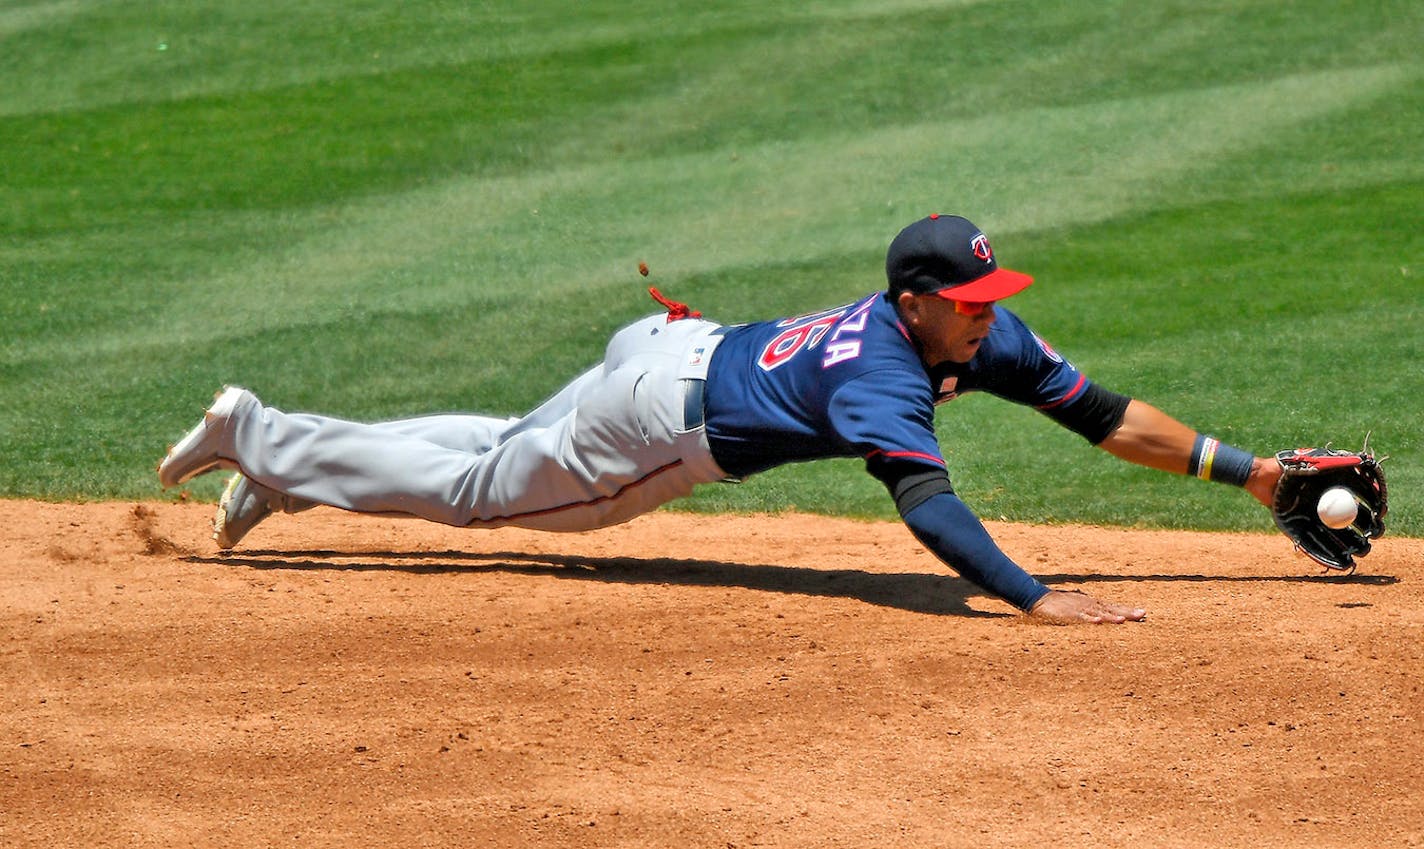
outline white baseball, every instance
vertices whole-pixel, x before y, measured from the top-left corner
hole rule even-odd
[[[1351,524],[1357,517],[1358,505],[1351,491],[1344,487],[1333,487],[1322,494],[1317,505],[1317,513],[1323,524],[1332,529],[1342,529]]]

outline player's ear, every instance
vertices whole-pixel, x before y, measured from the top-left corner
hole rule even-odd
[[[903,322],[908,325],[917,324],[922,317],[923,310],[919,298],[911,292],[903,291],[898,294],[895,300],[899,314]]]

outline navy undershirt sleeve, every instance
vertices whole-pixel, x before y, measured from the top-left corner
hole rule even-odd
[[[1026,612],[1049,592],[1048,588],[1021,568],[1002,552],[975,515],[956,495],[947,492],[934,495],[906,512],[902,518],[918,540],[946,564],[967,580]]]

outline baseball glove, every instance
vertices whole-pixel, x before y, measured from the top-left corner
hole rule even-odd
[[[1277,526],[1295,543],[1296,547],[1324,566],[1348,573],[1355,569],[1355,557],[1369,554],[1372,539],[1379,538],[1385,531],[1384,520],[1387,510],[1387,491],[1381,464],[1366,447],[1359,452],[1333,450],[1329,448],[1298,449],[1279,452],[1275,457],[1284,471],[1274,491],[1272,513]],[[1339,529],[1328,528],[1318,514],[1317,507],[1321,495],[1336,486],[1350,490],[1358,506],[1357,516],[1351,524]]]

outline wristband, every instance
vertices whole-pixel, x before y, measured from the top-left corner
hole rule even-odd
[[[1196,438],[1188,466],[1188,473],[1202,479],[1238,486],[1244,486],[1249,477],[1254,458],[1252,454],[1221,442],[1211,437],[1199,434]]]

